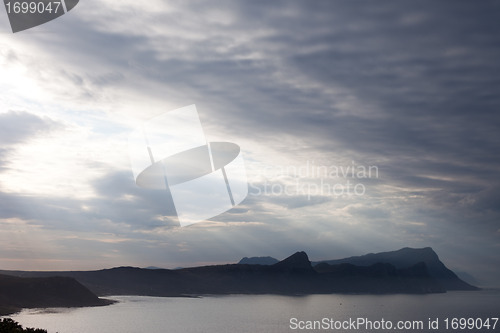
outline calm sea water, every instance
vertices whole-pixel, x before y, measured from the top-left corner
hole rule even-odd
[[[277,332],[317,331],[334,332],[474,332],[485,331],[496,332],[500,331],[500,321],[495,330],[459,329],[445,329],[445,319],[449,318],[450,325],[453,318],[482,318],[500,317],[500,290],[487,290],[476,292],[451,292],[444,294],[422,295],[317,295],[294,297],[287,296],[261,295],[210,296],[198,298],[167,298],[128,296],[109,297],[119,302],[106,307],[71,309],[42,309],[26,310],[11,317],[26,327],[46,328],[50,333],[136,333],[140,332],[157,333],[194,333]],[[358,318],[373,322],[372,327],[360,325],[355,329],[334,329],[335,321],[344,322],[351,320],[357,322]],[[387,329],[388,321],[395,325],[400,321],[416,322],[412,329]],[[324,325],[312,330],[301,330],[298,328],[316,324],[314,320]],[[434,321],[438,318],[439,329],[428,329],[429,318]],[[382,324],[383,318],[386,326],[380,326],[377,331],[375,326]],[[419,321],[424,324],[424,328],[418,327]]]

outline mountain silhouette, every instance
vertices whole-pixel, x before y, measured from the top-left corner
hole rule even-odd
[[[132,267],[120,267],[95,271],[39,272],[15,271],[0,271],[0,273],[26,277],[38,277],[61,276],[72,277],[97,295],[190,296],[208,294],[280,294],[285,295],[347,293],[383,294],[406,293],[412,294],[441,293],[451,290],[475,290],[476,288],[462,281],[442,264],[432,249],[410,249],[406,248],[398,251],[312,263],[305,252],[298,252],[272,265],[250,264],[232,264],[194,267],[171,270],[167,269],[144,269]]]
[[[243,264],[262,265],[272,265],[279,262],[279,260],[269,256],[265,256],[267,257],[249,257],[251,258],[246,257],[242,258],[238,263],[239,264]]]
[[[369,266],[378,263],[389,263],[399,269],[407,268],[415,265],[421,262],[425,263],[427,267],[430,276],[434,278],[447,290],[474,290],[479,289],[462,280],[452,271],[445,266],[440,260],[438,256],[432,248],[428,247],[416,249],[407,247],[396,251],[377,253],[372,253],[360,256],[351,257],[342,259],[313,262],[313,267],[321,263],[326,263],[331,265],[347,263],[359,266]]]
[[[296,252],[296,253],[277,263],[271,266],[274,268],[281,269],[287,271],[299,272],[304,273],[311,273],[315,272],[307,255],[304,251]]]

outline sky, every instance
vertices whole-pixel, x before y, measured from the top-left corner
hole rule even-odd
[[[282,259],[298,251],[306,250],[311,260],[333,259],[410,247],[432,247],[450,269],[471,274],[484,285],[498,285],[500,278],[500,25],[500,1],[246,1],[139,1],[82,0],[71,12],[42,26],[12,34],[4,7],[0,8],[0,268],[28,270],[83,270],[125,266],[155,266],[169,268],[238,262],[243,256],[271,256]],[[181,228],[170,207],[168,192],[137,187],[134,181],[128,149],[128,136],[142,123],[160,114],[195,103],[207,140],[231,142],[240,146],[249,185],[249,196],[238,206],[204,222]]]

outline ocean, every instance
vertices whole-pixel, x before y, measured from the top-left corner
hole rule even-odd
[[[277,333],[302,331],[308,332],[500,332],[500,323],[494,319],[500,317],[500,290],[482,290],[469,292],[449,292],[445,294],[410,295],[319,295],[297,296],[257,295],[207,296],[196,298],[169,298],[134,296],[121,296],[107,297],[119,302],[110,306],[90,308],[62,309],[28,309],[10,317],[27,327],[44,328],[50,333],[182,333],[247,333],[264,332]]]

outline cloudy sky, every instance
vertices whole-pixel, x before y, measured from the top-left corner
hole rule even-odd
[[[95,269],[123,265],[173,267],[238,261],[241,257],[270,255],[280,259],[304,249],[312,260],[331,259],[410,247],[432,246],[450,268],[470,273],[486,285],[500,282],[500,19],[500,1],[177,1],[85,0],[69,13],[42,26],[12,35],[4,7],[0,8],[0,268],[42,270]],[[129,134],[142,122],[160,114],[195,103],[208,140],[235,142],[242,148],[250,190],[249,196],[237,207],[206,222],[180,228],[166,192],[139,188],[134,182],[127,145]]]

